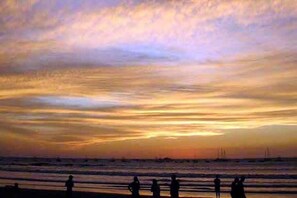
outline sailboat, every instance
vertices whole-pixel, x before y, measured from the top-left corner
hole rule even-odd
[[[229,160],[226,158],[226,151],[225,150],[221,148],[222,149],[218,149],[217,154],[217,158],[214,160],[218,162],[224,162]]]
[[[270,151],[268,147],[265,149],[264,160],[265,161],[271,161]]]

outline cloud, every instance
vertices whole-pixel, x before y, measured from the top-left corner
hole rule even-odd
[[[1,87],[0,96],[1,114],[6,124],[15,126],[9,130],[20,133],[24,130],[36,132],[35,136],[49,144],[67,144],[75,147],[110,142],[138,139],[142,140],[155,137],[178,138],[189,136],[210,136],[224,135],[227,130],[242,129],[252,129],[273,124],[286,125],[296,125],[296,86],[292,83],[297,74],[295,68],[295,57],[274,54],[266,57],[255,57],[250,60],[242,57],[222,64],[205,64],[197,66],[181,66],[160,67],[156,66],[144,67],[133,66],[74,69],[67,69],[25,74],[12,74],[0,77]]]
[[[119,101],[113,100],[110,98],[103,99],[103,100],[99,98],[76,97],[69,97],[57,96],[59,97],[51,96],[43,96],[39,97],[33,98],[32,102],[34,103],[34,102],[43,104],[52,105],[51,106],[75,108],[110,108],[124,105]]]
[[[248,53],[258,53],[289,50],[296,52],[296,19],[297,7],[295,1],[255,1],[221,1],[216,3],[208,1],[115,1],[102,3],[86,2],[33,1],[20,3],[16,1],[3,1],[0,5],[2,23],[0,24],[1,30],[0,39],[3,44],[0,50],[0,58],[3,72],[7,70],[17,71],[36,70],[53,67],[72,67],[68,65],[90,65],[94,66],[111,65],[115,66],[124,65],[161,65],[198,64],[210,61],[218,61]]]
[[[4,1],[0,3],[0,90],[0,111],[2,132],[9,141],[15,138],[30,143],[30,137],[34,136],[38,143],[52,152],[56,149],[76,149],[84,147],[91,148],[99,144],[112,144],[117,145],[121,142],[150,142],[150,139],[168,139],[183,140],[188,137],[203,138],[222,138],[238,131],[246,131],[276,125],[296,127],[296,64],[296,3],[292,1],[248,1],[243,1],[121,1],[91,2],[81,1],[32,1],[28,2]],[[284,135],[288,129],[284,127]]]

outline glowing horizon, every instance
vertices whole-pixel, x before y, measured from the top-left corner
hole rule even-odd
[[[275,156],[295,156],[297,137],[297,55],[297,4],[294,0],[282,1],[254,1],[250,0],[236,1],[123,1],[119,0],[105,1],[35,1],[1,1],[0,6],[0,117],[0,155],[11,156],[25,156],[124,157],[151,158],[156,157],[197,158],[208,158],[215,157],[217,148],[225,148],[230,157],[262,157],[266,147],[270,147]]]

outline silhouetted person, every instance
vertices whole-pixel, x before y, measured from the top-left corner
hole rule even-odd
[[[216,178],[214,180],[214,184],[215,188],[216,198],[220,198],[220,184],[221,182],[219,178],[219,175],[216,175]]]
[[[6,188],[8,193],[8,197],[13,198],[18,198],[19,196],[20,191],[18,183],[14,183],[13,187],[12,185],[8,185],[4,187]]]
[[[19,186],[18,183],[15,183],[14,186],[14,190],[19,190]]]
[[[153,192],[153,198],[160,198],[160,187],[156,179],[153,179],[153,182],[151,188],[151,192]]]
[[[180,186],[179,182],[176,178],[176,175],[172,175],[171,177],[170,192],[171,198],[178,198],[179,196],[179,190]]]
[[[237,197],[242,198],[246,198],[244,187],[244,184],[245,178],[246,177],[242,176],[239,181],[238,184],[238,194],[239,196]]]
[[[65,183],[65,187],[67,188],[66,193],[66,198],[72,198],[72,189],[74,186],[73,176],[71,175],[70,174],[69,178]]]
[[[140,194],[139,196],[140,184],[140,183],[138,179],[139,178],[135,176],[133,182],[128,185],[128,188],[129,190],[132,194],[132,198],[139,198]]]
[[[239,196],[238,189],[238,185],[239,179],[240,178],[236,177],[235,178],[231,185],[231,192],[230,193],[232,198],[238,198]]]
[[[17,198],[19,197],[20,189],[18,183],[15,183],[14,186],[13,190],[14,192],[14,197]]]

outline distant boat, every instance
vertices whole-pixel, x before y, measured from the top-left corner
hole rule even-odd
[[[229,161],[226,156],[226,151],[225,150],[221,148],[222,149],[218,149],[217,156],[217,158],[213,161],[220,162],[224,162]]]
[[[57,158],[56,159],[57,162],[61,162],[62,161],[59,157]]]
[[[270,151],[268,147],[265,149],[264,160],[265,161],[271,161],[272,160],[270,155]]]

